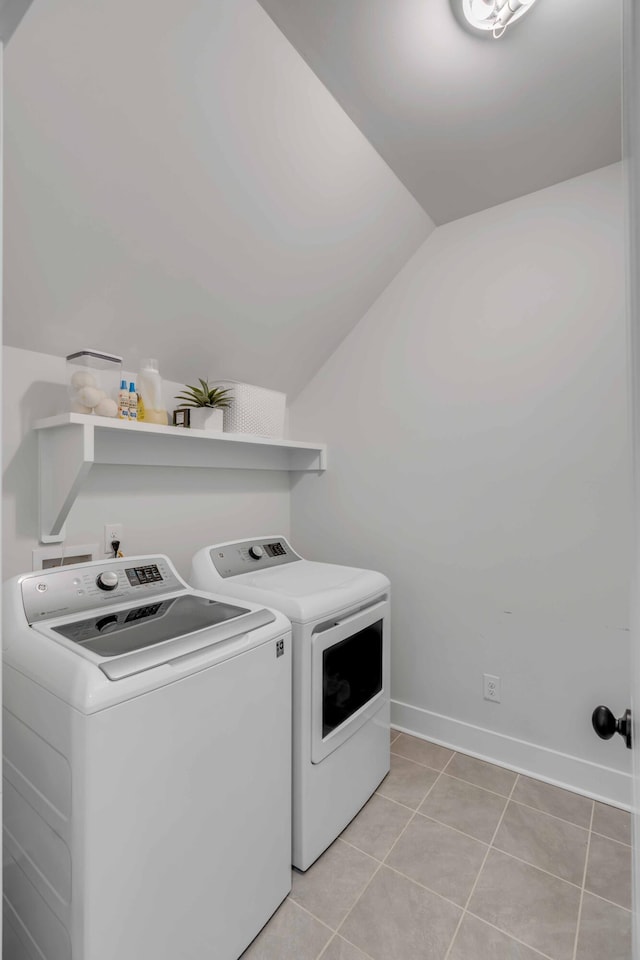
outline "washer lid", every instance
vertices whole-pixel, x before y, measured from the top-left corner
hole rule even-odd
[[[374,595],[389,590],[390,584],[386,576],[378,572],[333,564],[302,560],[298,562],[244,574],[225,580],[225,589],[236,596],[277,608],[291,619],[306,622],[362,602]]]
[[[283,595],[294,597],[304,597],[320,592],[338,590],[351,590],[372,572],[333,564],[302,560],[294,564],[251,572],[236,576],[235,582],[254,586]]]

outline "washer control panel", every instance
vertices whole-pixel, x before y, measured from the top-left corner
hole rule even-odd
[[[301,559],[282,536],[278,538],[264,538],[217,545],[210,549],[211,560],[220,577],[225,578],[296,561]]]
[[[132,600],[136,601],[183,588],[166,557],[145,557],[102,561],[39,571],[21,578],[22,599],[26,617],[30,624],[44,620]]]

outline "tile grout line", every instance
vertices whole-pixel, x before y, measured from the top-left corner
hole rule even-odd
[[[449,773],[447,775],[456,780],[468,784],[493,795],[505,798],[508,794],[502,794],[488,788],[465,778]],[[396,757],[406,760],[417,765],[435,772],[444,772],[444,768],[440,771],[436,768],[399,753],[395,753],[391,749],[391,754]],[[448,766],[455,756],[468,756],[463,754],[454,753],[445,766]],[[507,771],[515,774],[515,776],[521,776],[513,771]],[[489,764],[489,761],[478,761],[485,763]],[[498,768],[506,771],[508,768]]]
[[[337,929],[328,924],[306,907],[289,897],[293,904],[298,907],[323,926],[330,931],[331,935],[317,956],[315,960],[321,960],[330,945],[336,936],[343,936],[337,933]],[[369,960],[374,959],[365,951],[353,944],[344,937],[342,939],[354,946]]]
[[[586,879],[588,867],[593,823],[595,811],[595,802],[593,802],[592,807],[588,840],[587,845],[581,890],[579,903],[574,942],[574,946],[572,956],[572,960],[576,960],[578,947],[580,928],[582,916],[582,910],[584,898]]]
[[[367,952],[358,947],[346,938],[334,931],[332,935],[315,959],[320,960],[327,955],[326,954],[330,946],[337,938],[341,938],[345,942],[357,949],[367,960],[375,960]]]
[[[589,830],[589,826],[584,826],[576,821],[561,817],[546,810],[536,807],[521,800],[512,798],[511,793],[507,794],[499,793],[487,787],[447,772],[447,774],[450,778],[462,783],[470,785],[502,799],[507,798],[520,805],[536,812],[587,831]],[[395,756],[413,763],[424,768],[437,772],[434,768],[401,754],[396,753]],[[618,843],[628,846],[631,845],[612,837],[609,837],[605,834],[597,834],[607,839],[611,839]],[[572,795],[582,797],[582,795],[576,794]],[[592,800],[589,800],[590,803],[596,803]],[[517,777],[523,776],[516,773]],[[484,763],[489,761],[480,761]],[[506,770],[508,768],[499,768]],[[568,794],[572,791],[566,791]],[[544,783],[543,780],[538,782]],[[592,832],[598,833],[596,830]]]
[[[516,778],[512,786],[510,794],[506,799],[503,811],[501,816],[492,836],[491,841],[488,847],[462,911],[459,921],[445,955],[444,960],[448,960],[449,956],[466,913],[491,850],[495,839],[502,823],[512,795],[520,778],[520,774],[516,774]]]
[[[334,938],[336,931],[328,924],[303,905],[292,899],[290,893],[282,904],[289,902],[301,910],[326,929],[330,931],[330,936],[315,959],[319,960],[324,954]],[[252,943],[253,944],[267,927],[273,917],[270,919]],[[373,958],[368,958],[368,960],[373,960]]]
[[[367,856],[371,859],[377,864],[381,864],[383,861],[379,860],[379,858],[375,857],[370,854],[368,854],[355,844],[353,842],[344,839],[340,836],[341,841],[346,844],[352,849],[357,851],[358,853],[363,854]]]
[[[563,882],[580,890],[582,885],[552,872],[537,864],[523,858],[514,853],[495,846],[492,841],[483,840],[456,827],[432,815],[422,812],[419,808],[415,809],[382,794],[377,793],[377,790],[375,795],[400,807],[413,815],[411,821],[417,816],[435,823],[476,842],[484,846],[492,846],[494,850],[508,857],[533,868],[538,871]],[[341,837],[342,842],[379,863],[384,863],[376,857],[359,847],[351,841],[345,839]],[[592,894],[616,906],[620,906],[624,909],[628,909],[619,904],[608,900],[600,895]],[[396,868],[392,868],[397,872],[417,883],[420,883]],[[426,800],[430,791],[436,785],[437,779],[428,792],[421,804]],[[515,803],[517,802],[501,796],[504,801]],[[428,887],[424,887],[440,896],[436,891]],[[575,826],[579,826],[566,821],[562,821]],[[589,832],[587,828],[580,828],[585,830],[585,832]]]
[[[630,813],[630,811],[602,800],[597,800],[585,794],[577,793],[566,787],[562,787],[537,778],[529,774],[518,773],[510,767],[494,764],[489,760],[484,760],[462,752],[449,747],[445,747],[431,740],[413,737],[423,743],[428,743],[446,750],[452,751],[456,755],[470,759],[491,766],[496,766],[501,770],[512,773],[519,777],[523,777],[549,787],[588,801],[593,804],[599,803],[623,813]],[[536,811],[585,829],[589,829],[574,821],[563,818],[517,799],[512,801]],[[453,774],[447,773],[452,778],[471,785],[497,796],[504,797],[508,795],[501,794],[487,787]],[[395,752],[391,748],[391,754],[440,773],[432,766],[400,753]],[[632,846],[632,844],[596,830],[591,830],[597,835],[627,846]],[[412,737],[413,735],[400,731],[393,741],[391,747],[401,735]],[[509,793],[508,799],[513,799]]]
[[[588,831],[589,827],[570,819],[553,814],[549,811],[512,797],[512,787],[509,793],[500,793],[476,782],[455,774],[447,773],[447,776],[459,782],[467,784],[484,791],[494,796],[497,796],[503,799],[507,798],[518,804],[534,811],[545,815]],[[433,767],[405,755],[391,751],[394,756],[435,772],[442,772]],[[592,805],[595,801],[579,794],[575,794],[570,791],[563,788],[556,788],[582,799],[587,799]],[[616,838],[609,837],[605,834],[599,834],[602,836],[620,843],[630,846],[630,844],[625,844],[625,841],[616,840]],[[512,772],[517,777],[523,776],[522,775],[501,767],[500,769],[506,772]],[[480,761],[478,762],[486,763],[490,765],[490,761]],[[464,754],[454,754],[461,756],[468,756]],[[546,781],[536,781],[544,784]],[[450,758],[447,764],[454,758]]]
[[[384,860],[379,861],[376,869],[365,886],[360,893],[337,928],[336,933],[340,931],[346,922],[351,913],[362,898],[378,873],[384,864],[384,862],[391,853],[417,814],[417,810],[413,810],[411,816],[385,855]],[[423,803],[440,778],[455,755],[453,753],[447,762],[425,794],[421,802]],[[361,948],[355,944],[351,944],[359,949]],[[407,879],[411,879],[402,874]]]
[[[597,899],[601,901],[624,911],[631,914],[633,913],[633,908],[626,907],[621,904],[606,898],[589,890],[587,890],[585,885],[585,891],[589,896]]]
[[[531,862],[498,847],[491,843],[488,846],[495,851],[508,858],[532,868],[537,871],[581,891],[581,885],[573,882]]]
[[[289,897],[292,903],[319,923],[333,934],[337,931],[334,928],[315,914],[305,906],[292,899]],[[323,946],[323,950],[325,949]]]
[[[535,812],[578,828],[588,832],[589,830],[589,826],[583,826],[583,825],[551,813],[549,811],[538,808],[517,799],[511,798],[511,802],[515,803]],[[592,803],[595,801],[589,801]]]
[[[472,840],[484,846],[488,846],[490,842],[481,839],[439,819],[433,815],[422,812],[419,809],[415,811],[417,815],[424,819],[438,824],[464,837]]]
[[[343,935],[336,932],[327,945],[326,944],[325,951],[328,947],[335,938],[341,938],[345,942],[351,946],[360,953],[368,960],[374,960],[374,958],[367,952],[361,947],[358,946],[351,941]],[[318,960],[320,960],[321,954]]]
[[[581,793],[548,780],[541,779],[532,773],[524,771],[519,771],[506,764],[465,752],[461,749],[439,742],[424,735],[419,735],[404,728],[393,728],[399,734],[394,739],[393,743],[402,735],[416,741],[429,744],[447,751],[452,751],[462,757],[515,774],[515,775],[578,797],[582,797],[592,803],[598,803],[624,813],[633,813],[630,806],[620,806],[608,800],[599,798],[587,793]]]
[[[622,846],[631,847],[631,845],[617,839],[601,833],[597,831],[590,831],[589,827],[576,822],[556,815],[513,798],[504,794],[499,794],[478,785],[469,781],[464,780],[448,773],[447,776],[457,781],[473,786],[501,799],[510,799],[511,802],[517,804],[542,815],[585,831],[587,833],[591,832],[604,839],[610,840]],[[388,795],[381,792],[378,788],[375,793],[379,796],[407,809],[414,811],[415,809]],[[443,773],[445,769],[438,771],[433,768],[420,764],[424,769],[428,769],[435,773]],[[472,836],[471,834],[467,834],[462,831],[458,831],[466,836]],[[419,808],[416,808],[416,812],[420,812]],[[434,816],[430,819],[437,819]],[[596,801],[590,801],[592,804]],[[409,759],[403,757],[401,759]],[[425,802],[423,800],[420,805]],[[417,761],[410,761],[415,763]]]
[[[415,816],[410,819],[414,819],[416,815],[453,831],[458,834],[474,841],[484,846],[492,846],[495,850],[508,857],[533,868],[538,871],[563,882],[578,889],[582,889],[580,884],[552,872],[537,864],[525,859],[510,851],[498,847],[491,841],[483,840],[456,827],[430,814],[422,812],[420,808],[415,809],[394,799],[381,794],[376,791],[376,795],[406,810]],[[364,854],[377,862],[384,862],[363,850],[352,842],[340,837],[341,840],[360,853]],[[560,821],[584,830],[588,834],[588,828],[581,828],[578,824],[573,824],[569,821]],[[599,895],[594,894],[600,898],[617,906],[622,906]],[[514,803],[519,803],[507,797],[496,795],[501,797],[502,800]],[[394,867],[393,869],[417,883],[419,883],[406,874]],[[431,789],[436,786],[436,780],[421,803],[421,806],[427,798]],[[438,892],[428,887],[424,887],[432,892],[436,893]],[[623,910],[628,908],[622,907]]]
[[[591,829],[590,833],[594,835],[613,842],[626,847],[632,850],[632,844],[617,839],[601,833],[596,830]]]
[[[455,829],[447,824],[432,818],[428,818],[416,811],[415,815],[428,820],[453,831],[484,846],[492,849],[506,857],[527,866],[536,871],[550,877],[578,890],[582,889],[580,885],[555,874],[529,861],[517,856],[494,845],[478,839]],[[408,880],[440,898],[460,908],[460,904],[444,895],[437,890],[415,879],[415,877],[405,873],[397,867],[391,866],[388,862],[379,860],[366,852],[349,841],[343,840],[343,842],[359,853],[366,856],[375,862],[380,865],[384,865],[389,869]],[[628,908],[624,907],[597,894],[592,894],[588,891],[592,895],[605,902],[615,906],[619,907],[627,912],[633,912]],[[495,927],[514,939],[518,939],[500,928]],[[412,817],[408,822],[403,832],[416,817]],[[483,922],[490,922],[485,920]],[[410,808],[405,809],[410,810]]]
[[[510,933],[509,933],[490,921],[489,921],[467,909],[465,913],[482,923],[488,926],[517,943],[525,947],[530,951],[541,957],[545,960],[558,960],[554,958],[540,950],[534,947]]]
[[[385,862],[383,865],[389,870],[401,877],[408,880],[415,885],[451,905],[456,907],[459,911],[463,909],[462,905],[449,897],[408,875],[390,864]]]

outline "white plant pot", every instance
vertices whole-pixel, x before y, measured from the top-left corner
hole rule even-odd
[[[223,432],[223,408],[206,408],[208,407],[197,408],[193,407],[190,411],[190,424],[192,429],[198,429],[213,432]]]

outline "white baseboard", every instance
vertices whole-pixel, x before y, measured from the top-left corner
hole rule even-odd
[[[632,774],[603,766],[532,743],[518,739],[397,701],[391,700],[391,725],[406,733],[430,740],[441,745],[589,797],[628,810],[632,803]]]

